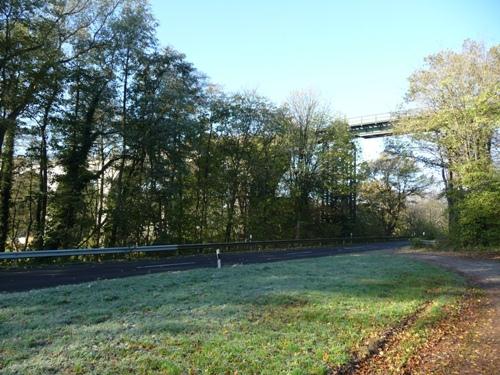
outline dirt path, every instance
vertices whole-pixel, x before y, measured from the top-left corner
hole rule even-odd
[[[500,374],[500,261],[468,258],[450,254],[427,252],[411,252],[401,251],[405,256],[435,264],[450,269],[463,275],[474,285],[484,290],[484,296],[471,298],[465,302],[465,306],[461,315],[457,320],[449,323],[447,333],[439,337],[435,337],[420,356],[413,360],[411,373],[434,374]]]

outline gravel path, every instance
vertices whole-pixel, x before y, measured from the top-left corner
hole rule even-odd
[[[464,321],[465,337],[448,337],[438,344],[437,350],[428,357],[422,367],[422,373],[447,374],[500,374],[500,261],[471,258],[448,253],[422,252],[415,252],[399,251],[409,257],[438,265],[464,275],[472,284],[484,290],[485,300],[481,301],[480,308],[469,318],[474,321]]]

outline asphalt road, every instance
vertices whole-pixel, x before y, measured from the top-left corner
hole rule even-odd
[[[217,264],[215,254],[211,255],[198,255],[150,260],[128,261],[112,261],[100,263],[84,263],[11,269],[0,269],[0,292],[11,292],[32,290],[62,285],[83,283],[103,279],[111,279],[153,273],[185,270],[199,268],[215,268]],[[329,256],[357,252],[394,249],[406,245],[408,241],[396,241],[383,243],[361,244],[343,247],[303,248],[298,249],[232,253],[226,253],[221,255],[223,267],[238,264],[250,264]]]

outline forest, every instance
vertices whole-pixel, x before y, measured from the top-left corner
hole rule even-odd
[[[394,125],[396,135],[378,160],[359,163],[359,144],[345,119],[339,117],[313,93],[304,90],[291,93],[288,102],[278,105],[252,91],[227,92],[210,80],[173,47],[161,46],[156,35],[156,22],[146,0],[101,0],[59,1],[22,0],[0,3],[0,251],[223,241],[239,241],[367,235],[447,236],[457,246],[494,245],[500,243],[500,179],[498,169],[498,125],[500,121],[500,45],[488,50],[479,43],[466,41],[462,52],[445,51],[427,58],[425,67],[411,75],[405,103],[424,108],[417,116],[403,117]],[[441,175],[443,191],[436,191],[437,182],[422,168],[433,168]]]

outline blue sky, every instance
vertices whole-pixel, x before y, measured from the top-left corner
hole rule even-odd
[[[159,40],[162,45],[169,45],[186,54],[187,59],[214,82],[229,90],[254,89],[278,104],[284,101],[292,91],[300,89],[316,90],[332,109],[348,117],[393,111],[402,101],[407,87],[407,77],[422,65],[424,56],[445,49],[459,49],[466,38],[483,41],[487,46],[500,43],[500,1],[472,0],[466,1],[436,0],[406,1],[262,0],[151,0],[153,12],[159,23]]]

